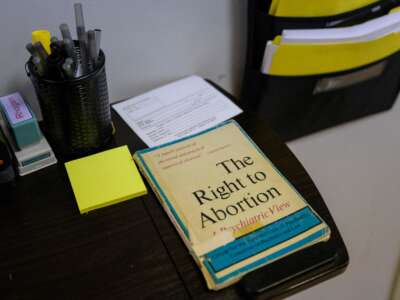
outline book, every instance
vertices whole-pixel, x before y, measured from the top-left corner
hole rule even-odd
[[[92,210],[104,207],[147,194],[147,189],[134,162],[128,147],[126,145],[65,163],[66,170],[74,193],[79,210],[81,214],[86,213]]]
[[[330,236],[330,228],[265,155],[238,124],[233,119],[197,134],[155,147],[137,151],[134,158],[184,242],[203,274],[209,289],[217,290],[237,282],[245,274],[301,249],[316,243],[328,240]]]

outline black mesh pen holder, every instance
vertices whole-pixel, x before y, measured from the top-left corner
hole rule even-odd
[[[34,67],[31,58],[27,63],[27,73],[33,83],[42,112],[45,128],[45,133],[56,154],[66,157],[75,157],[80,156],[94,152],[108,142],[112,136],[113,129],[112,125],[110,107],[108,96],[107,82],[105,68],[105,54],[100,50],[98,61],[96,67],[90,72],[77,78],[69,79],[52,80],[38,75]]]

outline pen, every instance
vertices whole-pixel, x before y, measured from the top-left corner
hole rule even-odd
[[[88,38],[89,60],[92,70],[95,69],[96,61],[97,61],[96,42],[95,38],[96,38],[94,30],[89,30],[87,34],[88,34]]]
[[[45,68],[43,64],[41,63],[41,59],[37,56],[33,56],[32,59],[32,61],[35,67],[36,71],[39,76],[43,76],[45,72]]]
[[[40,59],[41,59],[42,63],[46,63],[48,56],[48,55],[41,42],[37,42],[33,44],[35,51]]]
[[[42,75],[47,71],[47,60],[48,56],[41,43],[39,42],[38,42],[34,44],[33,47],[35,54],[33,57],[33,62],[39,75],[43,76]]]
[[[33,56],[37,56],[37,54],[33,45],[31,44],[33,43],[28,43],[27,45],[26,43],[26,48],[29,53]]]
[[[64,75],[68,78],[72,78],[74,77],[73,64],[74,63],[72,58],[66,58],[66,59],[62,66],[63,71]]]
[[[87,71],[87,36],[85,31],[84,33],[84,28],[82,27],[77,27],[78,37],[79,42],[80,58],[80,65],[82,70],[82,74],[85,74]]]
[[[63,40],[70,39],[68,40],[72,40],[71,31],[70,33],[69,27],[66,23],[62,23],[61,25],[60,23],[59,29],[60,29]]]
[[[64,42],[64,48],[66,56],[72,58],[73,62],[73,69],[76,70],[77,64],[77,60],[74,46],[73,45],[73,41],[70,39],[65,39]]]
[[[84,20],[82,4],[80,3],[75,3],[74,5],[74,9],[76,25],[77,29],[78,27],[82,27],[85,32],[85,27]],[[79,33],[78,34],[79,36]]]
[[[88,61],[87,56],[87,34],[85,28],[83,13],[82,4],[80,3],[75,3],[74,5],[74,9],[76,26],[77,34],[79,42],[80,54],[80,62],[82,73],[84,75],[87,71],[87,65]]]
[[[61,68],[64,61],[65,54],[64,47],[64,42],[57,39],[52,39],[52,43],[50,44],[51,52],[47,59],[48,74],[50,77],[57,78],[61,78],[63,77],[63,73]]]
[[[51,55],[50,53],[49,57],[51,60],[52,61],[58,61],[61,59],[63,59],[63,42],[58,40],[57,38],[52,38],[52,41],[50,45],[51,51]]]
[[[96,53],[97,53],[96,57],[98,58],[100,50],[101,40],[101,35],[102,31],[100,29],[96,29],[94,30],[95,32],[96,48]]]

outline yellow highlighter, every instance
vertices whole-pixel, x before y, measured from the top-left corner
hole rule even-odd
[[[51,34],[50,33],[48,30],[34,30],[36,31],[32,31],[32,44],[39,42],[42,44],[47,53],[47,54],[51,54],[50,43]]]

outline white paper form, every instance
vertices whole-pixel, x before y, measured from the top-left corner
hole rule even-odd
[[[191,76],[166,85],[141,95],[113,105],[114,109],[138,136],[150,147],[156,146],[203,131],[235,116],[243,112],[240,108],[215,88],[200,77],[196,76]]]

